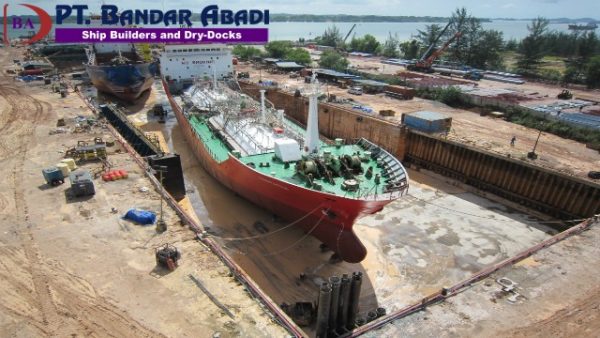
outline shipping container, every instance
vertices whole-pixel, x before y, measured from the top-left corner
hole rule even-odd
[[[415,94],[415,90],[412,88],[402,86],[392,85],[386,85],[383,91],[390,92],[397,94],[402,94],[403,98],[408,100],[413,99],[413,98]]]
[[[449,132],[451,127],[452,122],[452,118],[440,113],[427,111],[420,111],[411,113],[403,114],[402,119],[402,123],[408,127],[417,130],[429,133],[438,133]]]

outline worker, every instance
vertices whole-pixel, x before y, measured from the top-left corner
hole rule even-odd
[[[513,145],[513,147],[515,146],[516,138],[517,137],[513,136],[510,143],[512,147]]]

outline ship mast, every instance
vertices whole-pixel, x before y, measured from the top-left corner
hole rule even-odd
[[[260,122],[262,123],[266,123],[266,116],[265,97],[265,91],[266,90],[262,89],[260,91]]]
[[[318,153],[319,149],[319,137],[318,114],[318,96],[320,95],[318,82],[316,78],[316,74],[313,74],[311,84],[311,88],[309,94],[309,106],[307,126],[305,141],[305,145],[304,150],[306,154]]]

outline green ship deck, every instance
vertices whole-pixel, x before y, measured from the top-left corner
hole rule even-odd
[[[358,144],[335,146],[321,142],[321,152],[330,151],[332,156],[341,157],[345,155],[353,155],[357,154],[362,158],[361,165],[364,173],[354,175],[354,179],[359,182],[359,189],[355,191],[343,190],[344,177],[333,177],[334,185],[323,178],[313,180],[319,184],[321,188],[312,188],[323,192],[354,199],[383,195],[391,192],[388,185],[395,184],[397,189],[401,187],[400,182],[406,182],[406,173],[400,163],[389,154],[374,158],[367,158],[363,156],[366,150],[363,146],[371,146],[366,143],[362,146]],[[264,153],[239,157],[244,164],[251,165],[256,170],[266,175],[271,176],[298,186],[309,188],[310,184],[304,177],[296,172],[295,164],[291,163],[286,167],[285,163],[276,158],[274,151]],[[206,118],[194,115],[189,118],[190,124],[211,156],[220,163],[228,159],[232,148],[216,135],[210,127]],[[372,175],[369,179],[365,175],[369,167],[373,168]],[[380,184],[375,184],[375,177],[378,173],[381,177]],[[378,158],[381,163],[378,167]]]
[[[343,177],[333,177],[335,184],[331,184],[323,179],[315,180],[322,185],[321,191],[350,198],[359,198],[368,195],[383,194],[386,186],[386,179],[383,175],[383,168],[378,168],[376,160],[371,159],[367,162],[361,162],[365,173],[368,167],[373,167],[373,177],[367,179],[364,174],[354,176],[359,183],[360,190],[354,191],[342,190]],[[239,160],[246,164],[254,162],[256,170],[266,175],[273,176],[290,183],[300,186],[308,188],[306,180],[296,172],[293,164],[286,169],[284,163],[274,159],[274,152],[260,154],[243,157]],[[364,153],[364,149],[357,145],[344,145],[339,148],[333,146],[321,147],[321,151],[330,150],[332,155],[340,156],[347,155],[352,155],[357,152]],[[380,185],[376,185],[373,180],[376,174],[382,176]],[[269,163],[269,167],[260,167],[258,163]]]
[[[216,161],[220,163],[228,159],[230,150],[227,146],[223,141],[216,137],[210,129],[205,119],[200,118],[194,114],[189,120],[190,123],[193,129],[200,138],[202,142],[207,150]]]

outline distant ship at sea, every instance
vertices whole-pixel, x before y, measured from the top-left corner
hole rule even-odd
[[[128,101],[134,101],[139,98],[142,93],[149,89],[152,85],[154,76],[158,74],[158,66],[156,62],[152,60],[145,60],[139,55],[137,50],[133,44],[95,44],[86,49],[88,61],[86,64],[86,70],[94,86],[100,91],[111,94],[121,99]]]
[[[584,25],[576,24],[571,24],[567,27],[569,27],[569,30],[594,30],[598,28],[598,25],[594,23],[589,23]]]

